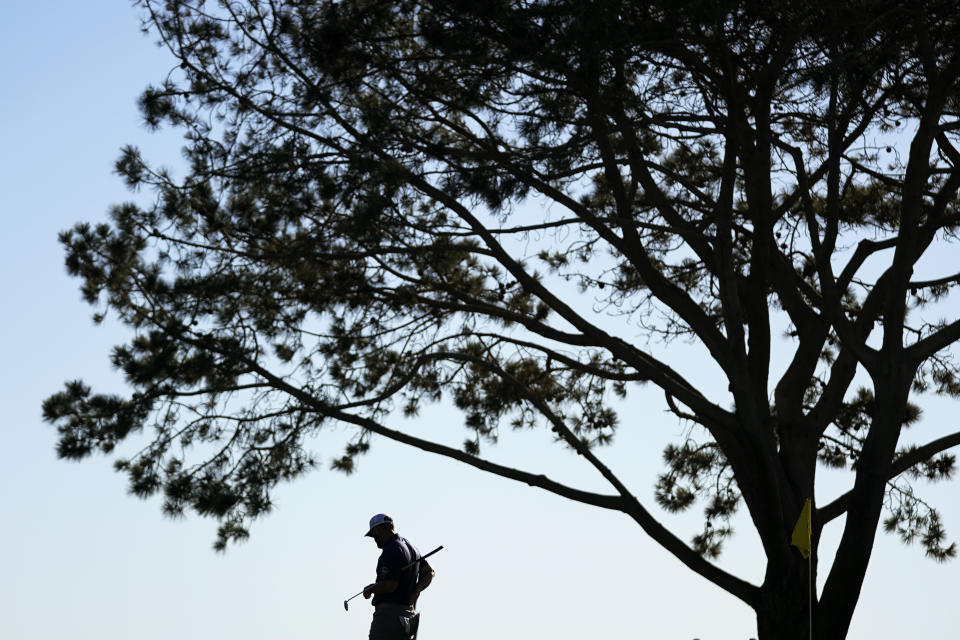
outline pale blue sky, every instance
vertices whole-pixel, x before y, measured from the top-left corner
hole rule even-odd
[[[360,598],[347,614],[341,602],[371,580],[377,551],[362,535],[369,515],[386,510],[421,550],[446,545],[434,562],[438,579],[422,599],[422,639],[627,638],[743,640],[756,634],[752,611],[693,574],[653,543],[627,517],[591,508],[379,440],[351,478],[323,469],[277,492],[278,511],[254,527],[252,540],[218,556],[211,549],[216,523],[192,517],[176,522],[162,518],[157,503],[127,497],[123,480],[103,457],[72,465],[55,459],[53,430],[40,421],[40,402],[69,379],[81,377],[100,389],[123,390],[107,359],[110,347],[128,337],[123,329],[109,323],[95,328],[75,282],[66,276],[56,233],[81,220],[99,221],[111,203],[131,198],[111,169],[121,144],[138,143],[148,157],[175,162],[180,140],[172,131],[150,134],[140,124],[134,101],[145,84],[160,81],[171,63],[138,29],[138,15],[125,2],[11,2],[0,25],[0,301],[0,388],[5,446],[0,447],[0,638],[97,640],[365,638],[371,609]],[[938,565],[881,533],[850,638],[953,638],[960,619],[953,597],[959,564]],[[649,504],[662,445],[682,432],[662,410],[659,393],[638,390],[614,446],[601,455]],[[545,435],[506,433],[494,457],[593,489],[603,486],[571,456],[551,449]],[[739,532],[719,564],[756,583],[763,574],[759,546],[747,522],[739,522]],[[923,442],[955,428],[956,403],[941,402],[928,407],[917,438]],[[954,539],[960,530],[956,485],[931,488],[925,494],[940,507]],[[457,418],[439,408],[420,417],[417,429],[456,427]],[[699,367],[693,350],[673,346],[681,371]],[[664,517],[688,539],[697,526],[696,517]],[[825,476],[824,497],[841,491],[833,476]],[[825,533],[824,552],[836,543],[837,524]],[[317,440],[323,460],[337,455]]]

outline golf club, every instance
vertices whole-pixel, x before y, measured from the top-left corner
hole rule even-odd
[[[442,545],[424,555],[410,562],[400,569],[401,572],[407,569],[418,562],[438,552],[443,549]],[[363,594],[363,590],[358,593],[343,601],[345,611],[348,611],[348,602],[353,599]]]

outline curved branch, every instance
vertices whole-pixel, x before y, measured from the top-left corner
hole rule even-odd
[[[691,569],[751,606],[755,604],[759,596],[759,588],[722,570],[699,555],[654,518],[626,488],[542,402],[528,393],[528,398],[555,426],[561,437],[592,463],[614,486],[621,495],[616,496],[596,494],[579,490],[551,480],[544,475],[534,474],[481,459],[454,448],[410,435],[387,427],[371,419],[349,413],[328,405],[272,373],[254,361],[245,360],[249,367],[276,388],[289,394],[321,415],[358,426],[395,441],[429,452],[451,458],[496,475],[526,483],[579,502],[626,513],[638,523],[645,532]],[[448,352],[447,357],[454,357],[484,366],[507,379],[513,378],[482,359]],[[511,379],[521,389],[526,388],[516,380]]]
[[[665,391],[665,399],[670,411],[679,418],[683,420],[687,420],[706,426],[701,418],[696,415],[682,411],[677,405],[674,397],[667,391]]]
[[[937,279],[922,281],[912,281],[908,283],[908,287],[918,289],[923,288],[934,287],[947,284],[954,284],[960,282],[960,273],[955,273],[955,274]]]

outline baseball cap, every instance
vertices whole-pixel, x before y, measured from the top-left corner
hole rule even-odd
[[[371,533],[374,528],[382,524],[393,524],[393,519],[389,516],[385,514],[380,513],[375,515],[370,519],[369,524],[369,529],[365,536],[371,536]]]

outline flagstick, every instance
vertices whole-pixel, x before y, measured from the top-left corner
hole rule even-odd
[[[814,551],[812,544],[812,516],[813,510],[811,498],[807,498],[804,502],[801,512],[793,531],[790,544],[798,548],[802,556],[808,560],[808,600],[809,620],[808,624],[809,640],[813,640],[813,604],[814,588],[812,562],[812,555]],[[806,542],[802,537],[803,528],[807,534]]]
[[[809,587],[808,592],[809,608],[809,640],[813,640],[812,626],[813,620],[812,610],[813,592],[812,557],[813,557],[812,539],[812,513],[811,515],[811,521],[808,528],[808,547],[810,550],[808,557],[808,577]]]

